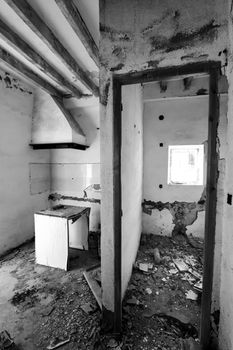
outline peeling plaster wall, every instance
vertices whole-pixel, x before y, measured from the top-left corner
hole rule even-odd
[[[169,235],[180,232],[185,233],[186,227],[193,224],[198,217],[198,212],[204,210],[204,206],[197,203],[200,199],[205,186],[167,185],[168,163],[168,145],[196,145],[205,144],[208,137],[208,97],[199,96],[201,97],[182,98],[176,99],[150,100],[144,102],[144,146],[143,197],[145,202],[149,200],[156,202],[169,203],[169,205],[165,206],[166,211],[162,210],[161,203],[159,209],[154,208],[153,216],[143,212],[143,233],[151,233]],[[204,238],[204,223],[203,219],[199,226],[193,234]],[[171,82],[175,91],[173,95],[179,92],[179,81]],[[150,89],[156,88],[155,84],[150,84]],[[206,156],[205,158],[204,174],[206,170]],[[160,115],[164,116],[163,120],[158,119]],[[160,143],[163,143],[163,147],[160,147]],[[207,150],[205,145],[205,156]],[[170,82],[166,84],[169,86]],[[146,205],[144,202],[144,209]],[[168,208],[170,216],[167,211]]]
[[[90,231],[100,231],[100,190],[89,186],[100,184],[100,173],[99,126],[99,108],[98,101],[89,106],[87,100],[87,105],[83,107],[73,107],[70,111],[79,124],[86,136],[89,148],[84,151],[73,149],[51,149],[50,168],[51,178],[50,191],[50,205],[55,205],[60,203],[70,205],[84,206],[91,207],[90,218]],[[72,130],[64,116],[50,96],[39,90],[37,92],[34,106],[33,125],[32,133],[34,142],[42,143],[65,142],[75,142],[74,137],[75,132]],[[86,192],[83,191],[88,188]]]
[[[111,73],[121,73],[165,66],[179,65],[187,63],[208,60],[221,60],[225,65],[225,59],[223,51],[227,48],[228,42],[227,15],[227,1],[208,0],[204,2],[200,0],[194,2],[190,0],[156,1],[147,0],[143,1],[131,0],[100,0],[100,24],[101,36],[100,43],[101,65],[100,77],[101,103],[101,154],[102,212],[101,216],[102,230],[102,248],[103,296],[104,306],[109,310],[114,311],[113,301],[114,289],[113,210],[113,146],[112,142],[113,126],[112,92]]]
[[[208,106],[209,80],[208,76],[197,76],[180,79],[176,78],[170,80],[144,84],[143,90],[144,110],[144,172],[143,233],[151,233],[169,235],[179,232],[185,233],[204,238],[205,210],[204,186],[175,186],[167,185],[168,163],[168,145],[197,144],[205,144],[205,154],[207,150],[208,126]],[[220,106],[219,140],[220,144],[221,158],[225,158],[225,140],[227,121],[226,117],[227,111],[227,98],[228,86],[226,76],[221,76],[219,80],[219,92],[221,93]],[[159,120],[160,115],[164,116],[164,120]],[[205,170],[207,160],[205,155]],[[163,147],[159,147],[162,141]],[[163,186],[161,189],[159,185]]]
[[[31,87],[5,72],[0,71],[0,99],[1,103],[0,118],[0,161],[1,165],[0,186],[1,199],[0,210],[0,256],[6,251],[19,245],[34,235],[34,219],[33,215],[34,211],[45,209],[48,205],[48,196],[50,189],[50,173],[48,169],[44,164],[49,162],[50,155],[49,151],[34,151],[30,148],[33,101],[33,91]]]
[[[125,86],[122,90],[123,94],[122,105],[123,103],[122,124],[122,144],[121,153],[122,161],[121,168],[122,190],[122,268],[122,296],[124,295],[131,275],[132,269],[137,253],[141,235],[142,220],[141,215],[142,189],[143,165],[143,113],[142,88],[140,84],[138,85]]]

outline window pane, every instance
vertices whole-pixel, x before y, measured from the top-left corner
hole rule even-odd
[[[169,146],[169,151],[168,174],[168,184],[193,185],[203,185],[203,169],[204,149],[204,145],[186,145],[182,146]]]

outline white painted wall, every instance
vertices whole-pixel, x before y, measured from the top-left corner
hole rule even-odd
[[[122,220],[122,296],[124,296],[131,275],[132,269],[137,253],[141,235],[141,213],[142,191],[143,161],[143,112],[142,89],[141,84],[137,85],[123,86],[122,91],[122,102],[123,106],[122,119],[122,137],[121,160],[121,179],[122,209],[123,213]]]
[[[168,145],[202,145],[208,138],[208,97],[201,97],[203,96],[186,99],[168,100],[149,102],[144,103],[144,173],[143,188],[143,197],[150,200],[166,202],[183,201],[192,202],[200,199],[204,186],[189,186],[167,185],[168,163]],[[164,115],[164,120],[159,120],[159,115]],[[164,146],[162,148],[158,145],[162,142]],[[163,188],[159,189],[159,184],[162,184]]]
[[[33,101],[33,92],[27,84],[23,83],[2,71],[0,71],[0,99],[1,103],[0,116],[0,161],[1,165],[0,182],[0,192],[1,196],[0,209],[0,255],[12,248],[17,246],[34,235],[34,229],[33,214],[35,210],[45,209],[48,205],[47,199],[50,189],[50,173],[47,166],[43,163],[49,163],[50,154],[47,150],[39,151],[35,151],[30,148]]]
[[[208,126],[208,96],[196,96],[196,92],[200,89],[208,88],[208,77],[195,79],[194,78],[189,89],[184,90],[183,79],[167,81],[167,88],[166,92],[159,92],[159,83],[147,84],[144,87],[144,115],[143,119],[144,127],[144,142],[143,200],[151,200],[155,202],[172,203],[176,201],[181,202],[198,202],[204,189],[206,179],[202,185],[194,186],[168,185],[168,147],[171,145],[205,145],[205,156],[207,152]],[[153,209],[150,216],[143,212],[142,217],[142,229],[143,233],[150,233],[166,235],[170,236],[174,227],[172,212],[167,209],[160,210]],[[205,217],[204,212],[199,212],[197,220],[191,225],[187,226],[188,233],[204,238],[204,225]],[[206,169],[206,156],[205,158],[204,169],[204,174]],[[164,120],[159,120],[160,115],[164,116]],[[163,143],[163,147],[160,147],[160,143]]]
[[[35,89],[35,94],[33,112],[32,138],[33,143],[50,143],[75,142],[83,144],[86,144],[86,138],[74,131],[73,131],[67,120],[59,108],[50,95],[40,89]],[[79,119],[77,116],[77,121]]]

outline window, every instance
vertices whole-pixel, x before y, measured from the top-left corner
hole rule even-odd
[[[178,145],[173,146],[169,146],[168,151],[168,184],[173,185],[203,185],[204,146],[202,145]]]

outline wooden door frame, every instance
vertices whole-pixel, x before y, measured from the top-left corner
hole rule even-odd
[[[208,140],[207,174],[206,191],[205,237],[204,254],[204,264],[203,287],[201,313],[201,326],[200,339],[203,350],[208,350],[210,341],[211,307],[214,255],[216,216],[217,187],[218,169],[217,136],[217,131],[219,119],[218,77],[220,73],[221,63],[217,61],[206,61],[178,66],[161,68],[150,70],[121,74],[112,74],[113,92],[113,165],[114,169],[113,180],[114,229],[114,281],[115,285],[114,290],[114,333],[118,334],[121,333],[122,304],[121,297],[121,203],[121,142],[122,134],[121,129],[122,107],[122,86],[126,85],[144,83],[156,81],[170,77],[207,73],[209,76],[209,95]]]

